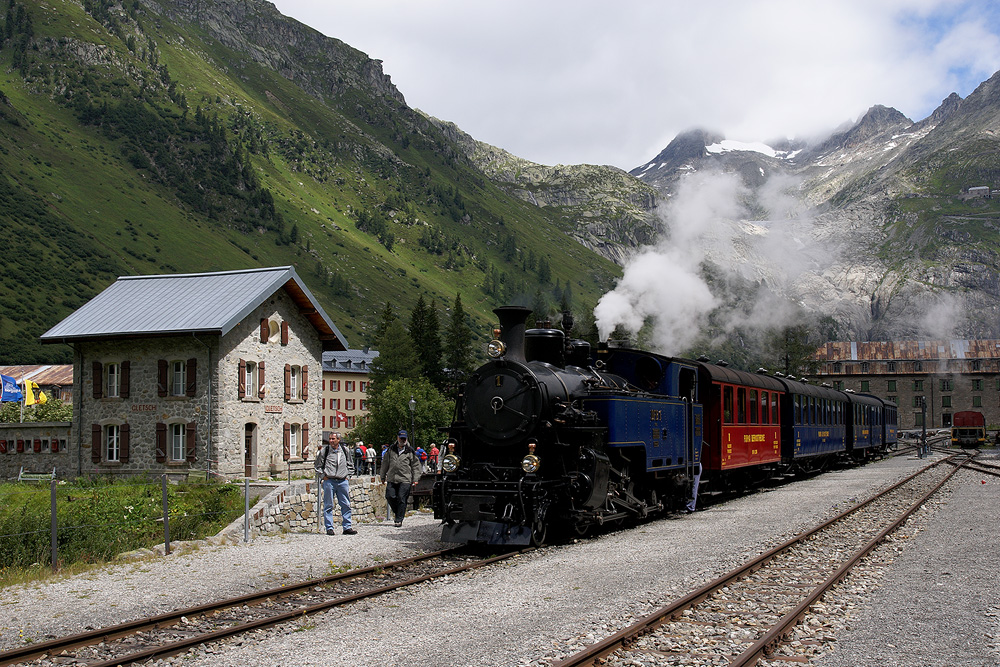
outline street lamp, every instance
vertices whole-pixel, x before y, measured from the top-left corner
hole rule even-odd
[[[416,402],[412,394],[408,403],[409,409],[411,413],[411,427],[410,434],[412,439],[411,442],[415,442],[415,438],[414,431]]]

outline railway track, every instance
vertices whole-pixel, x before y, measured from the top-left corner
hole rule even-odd
[[[192,647],[306,617],[335,607],[484,566],[523,554],[525,550],[484,558],[472,557],[465,548],[454,548],[340,573],[181,610],[28,645],[0,653],[0,667],[31,662],[36,665],[73,663],[96,667],[128,665],[182,653]]]
[[[607,666],[659,664],[725,665],[746,667],[773,655],[784,664],[793,657],[776,655],[783,640],[826,592],[844,578],[854,566],[903,523],[972,457],[967,454],[958,454],[932,464],[865,501],[778,546],[764,554],[649,615],[634,624],[576,654],[554,663],[552,667]],[[954,467],[939,465],[959,459]]]

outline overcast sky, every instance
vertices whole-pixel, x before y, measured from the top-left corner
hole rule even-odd
[[[274,0],[278,10],[383,62],[383,68],[412,107],[456,124],[476,138],[542,164],[611,164],[627,170],[651,160],[679,132],[699,126],[741,141],[761,141],[784,136],[812,136],[859,117],[871,104],[893,106],[915,121],[928,116],[951,91],[964,97],[1000,68],[1000,4],[992,0],[796,0],[782,1],[724,0],[697,2],[675,0],[364,0]]]

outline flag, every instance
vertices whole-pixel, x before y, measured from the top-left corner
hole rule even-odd
[[[2,389],[0,389],[0,402],[18,402],[22,400],[23,394],[15,378],[4,375],[0,375],[0,379],[2,379]]]
[[[25,388],[24,393],[25,401],[25,405],[42,404],[47,403],[47,396],[39,388],[38,383],[28,380],[24,380]],[[38,396],[36,399],[35,390],[38,390]]]
[[[336,420],[339,422],[345,422],[347,421],[347,417],[346,413],[340,411],[336,411]]]

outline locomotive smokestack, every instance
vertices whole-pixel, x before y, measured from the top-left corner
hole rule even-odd
[[[505,358],[510,360],[524,363],[526,361],[524,349],[526,322],[527,317],[532,313],[531,309],[519,306],[501,306],[493,311],[498,317],[501,330],[501,340],[506,346]]]

